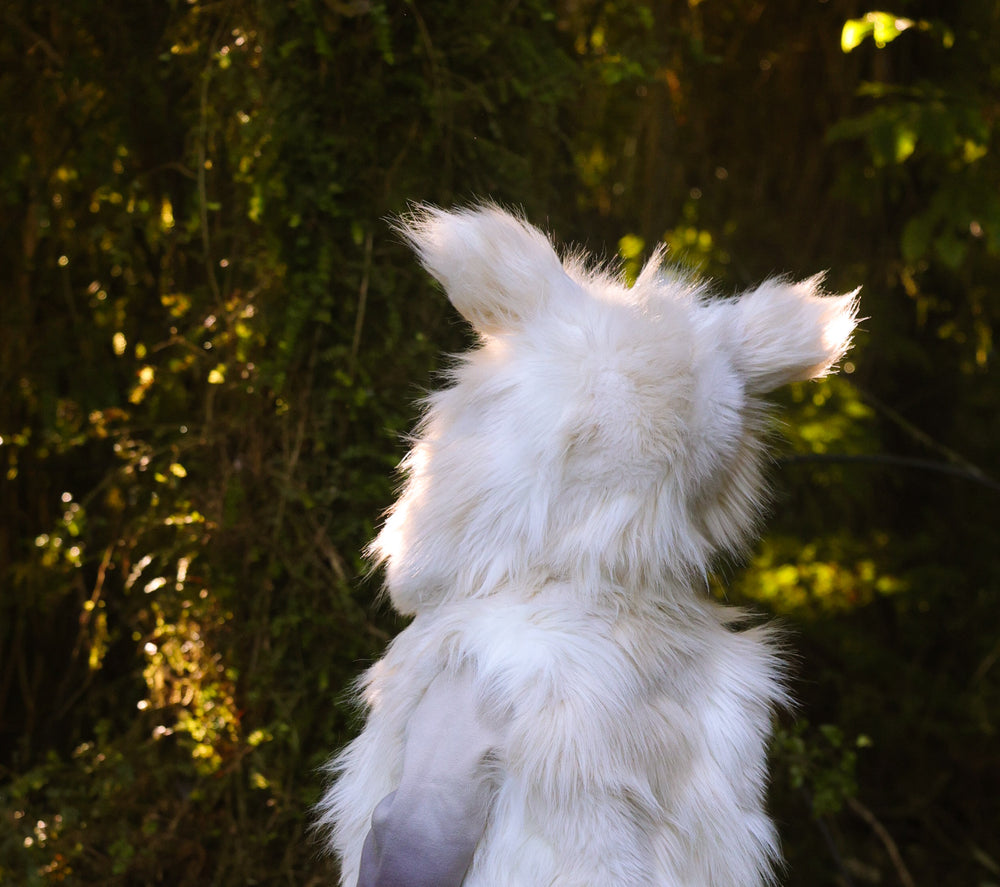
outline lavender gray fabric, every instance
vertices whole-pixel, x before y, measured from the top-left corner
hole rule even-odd
[[[468,673],[442,672],[432,683],[411,717],[407,733],[402,778],[398,789],[381,800],[373,814],[371,828],[364,842],[358,887],[460,887],[485,827],[492,791],[489,760],[501,737],[502,727],[483,716]]]

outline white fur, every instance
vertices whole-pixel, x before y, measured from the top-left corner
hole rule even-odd
[[[847,349],[857,310],[855,296],[823,297],[818,277],[797,284],[775,279],[734,300],[710,300],[702,285],[660,272],[658,255],[631,288],[615,277],[560,261],[544,234],[494,206],[448,212],[422,207],[402,227],[420,258],[482,339],[451,371],[451,385],[431,396],[403,467],[405,486],[369,553],[386,568],[387,590],[396,609],[416,617],[362,680],[367,726],[331,765],[337,777],[321,804],[322,822],[343,865],[343,884],[353,886],[374,807],[398,786],[409,715],[440,671],[472,669],[482,706],[508,726],[495,760],[497,791],[465,887],[564,887],[758,885],[770,878],[778,854],[776,835],[763,807],[766,744],[773,707],[784,701],[781,662],[768,629],[739,627],[740,613],[712,604],[702,586],[713,557],[749,542],[762,509],[761,395],[784,383],[825,374]]]

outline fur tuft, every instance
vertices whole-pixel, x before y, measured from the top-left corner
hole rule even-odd
[[[754,393],[765,393],[787,383],[821,377],[827,373],[849,348],[857,317],[857,291],[843,296],[823,296],[821,288],[823,275],[794,284],[780,279],[768,281],[738,300],[736,348],[739,365]]]
[[[414,249],[426,270],[443,285],[452,304],[479,333],[496,334],[523,326],[557,292],[573,288],[551,244],[543,234],[522,220],[491,205],[451,212],[419,204],[409,216],[401,219],[398,228]]]

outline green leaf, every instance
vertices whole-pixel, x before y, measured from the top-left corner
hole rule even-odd
[[[934,219],[929,213],[909,219],[903,230],[900,244],[903,257],[908,262],[913,263],[926,256],[934,225]]]
[[[871,34],[878,48],[882,48],[897,38],[900,34],[916,25],[913,20],[897,16],[891,13],[880,11],[868,12],[862,19],[849,19],[844,24],[841,37],[841,47],[843,52],[848,53],[857,47]]]
[[[872,26],[863,20],[853,19],[845,22],[842,29],[841,42],[841,48],[844,53],[848,53],[857,47],[871,32]]]
[[[935,239],[934,246],[939,257],[950,269],[957,269],[964,261],[968,245],[966,241],[958,237],[955,233],[949,231],[942,234]]]

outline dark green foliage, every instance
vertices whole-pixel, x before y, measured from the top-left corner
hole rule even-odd
[[[336,878],[307,833],[325,759],[357,726],[346,688],[398,628],[360,556],[391,496],[402,439],[444,353],[465,347],[467,332],[392,232],[389,217],[419,199],[445,204],[487,196],[517,207],[565,241],[621,253],[632,272],[659,239],[730,292],[775,271],[804,276],[829,267],[834,290],[863,284],[864,331],[841,377],[786,392],[772,529],[749,564],[729,577],[727,596],[782,615],[797,655],[799,712],[782,723],[774,747],[773,805],[789,856],[788,884],[1000,884],[1000,805],[997,524],[1000,418],[994,337],[1000,315],[1000,166],[996,127],[1000,14],[993,3],[903,3],[889,15],[840,0],[739,2],[337,2],[333,0],[7,3],[0,13],[0,636],[0,884],[328,884]]]

